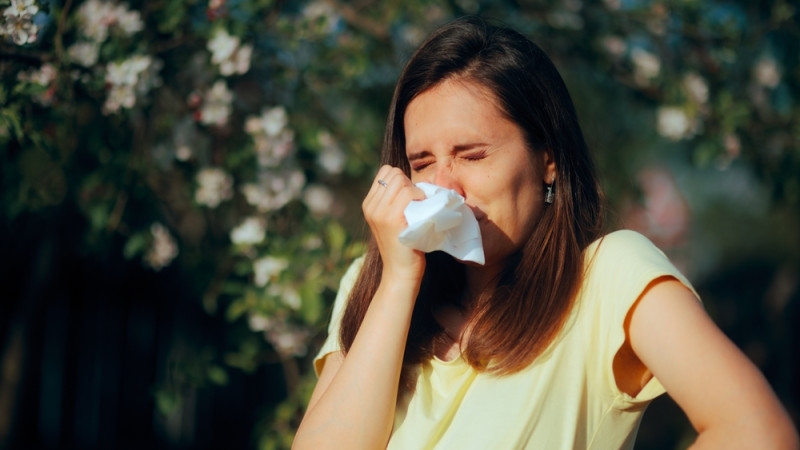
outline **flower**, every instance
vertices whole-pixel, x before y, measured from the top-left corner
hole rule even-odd
[[[322,185],[311,185],[306,188],[302,199],[312,214],[316,216],[322,216],[330,214],[334,201],[334,197],[330,189]]]
[[[317,0],[307,4],[302,11],[302,17],[310,23],[316,25],[319,31],[329,34],[335,31],[339,26],[341,21],[341,17],[333,6],[325,1]]]
[[[91,67],[97,62],[100,48],[99,44],[94,42],[77,42],[69,47],[67,50],[68,55],[71,60],[85,67]]]
[[[35,5],[34,0],[11,0],[11,6],[4,10],[4,15],[13,15],[19,17],[26,16],[31,16],[35,15],[39,11],[38,6]]]
[[[0,34],[12,36],[11,37],[15,44],[22,45],[33,43],[37,41],[39,28],[33,22],[33,17],[38,13],[38,9],[33,0],[12,0],[11,5],[3,11],[3,17],[4,21],[0,27]]]
[[[276,167],[294,152],[294,132],[287,128],[288,120],[288,114],[283,106],[277,106],[272,108],[265,108],[259,116],[251,116],[246,120],[245,129],[254,141],[259,163],[263,167]]]
[[[251,314],[248,318],[248,324],[253,331],[260,331],[264,333],[264,337],[275,349],[282,357],[303,356],[307,353],[307,349],[306,341],[311,337],[311,333],[309,329],[296,326],[284,320],[280,320],[260,314]]]
[[[207,45],[208,50],[212,53],[212,63],[219,65],[224,61],[232,57],[239,45],[240,39],[237,37],[229,35],[225,29],[217,29]]]
[[[233,99],[233,95],[223,80],[218,80],[206,94],[200,112],[200,122],[204,124],[221,126],[226,124],[232,110],[231,104]]]
[[[51,104],[55,93],[55,86],[51,86],[56,78],[57,76],[57,70],[51,63],[44,63],[39,69],[28,72],[22,72],[18,74],[18,80],[39,85],[48,88],[43,92],[34,96],[34,100],[43,105],[47,105]]]
[[[708,100],[709,91],[707,83],[701,76],[693,72],[685,74],[683,81],[683,86],[691,99],[700,104],[705,104]]]
[[[660,71],[660,61],[656,55],[640,48],[636,48],[631,51],[631,58],[634,65],[634,77],[636,82],[641,85],[645,85],[653,78],[659,75]]]
[[[317,160],[319,164],[327,173],[335,175],[339,174],[343,171],[346,160],[346,156],[338,144],[330,133],[326,131],[321,131],[318,135],[318,141],[323,146]]]
[[[245,184],[241,190],[245,197],[246,201],[260,212],[267,212],[279,209],[292,200],[298,198],[306,181],[304,174],[298,170],[287,170],[279,171],[271,170],[267,171],[265,170],[259,176],[258,182]]]
[[[170,264],[174,258],[178,255],[179,251],[176,243],[166,228],[161,223],[155,223],[151,225],[150,231],[152,238],[151,244],[144,257],[145,262],[154,270],[159,271]]]
[[[231,231],[230,236],[232,242],[237,245],[251,245],[260,243],[266,238],[266,222],[263,218],[257,217],[248,217],[238,226]]]
[[[145,95],[154,87],[160,85],[160,80],[156,74],[161,67],[161,62],[153,60],[150,56],[142,55],[135,55],[120,62],[109,63],[106,68],[106,75],[105,80],[109,87],[109,92],[102,111],[106,114],[118,112],[122,107],[131,108],[135,105],[137,93],[141,96]]]
[[[617,36],[610,35],[602,38],[601,43],[606,52],[610,55],[615,58],[620,58],[626,52],[627,46],[625,40]]]
[[[267,292],[269,295],[280,298],[283,304],[294,310],[298,310],[301,305],[301,298],[297,290],[289,286],[276,284],[268,286]]]
[[[267,256],[257,260],[253,263],[254,275],[254,281],[257,286],[262,287],[266,286],[269,281],[275,278],[283,271],[287,268],[289,263],[287,259]]]
[[[672,106],[660,107],[657,113],[657,129],[659,134],[672,140],[680,140],[691,136],[696,132],[697,124],[690,119],[682,109]]]
[[[235,74],[244,74],[249,70],[253,47],[249,45],[240,46],[240,38],[229,35],[226,30],[219,28],[215,32],[211,39],[207,45],[208,50],[212,53],[212,63],[219,66],[220,72],[223,76],[229,76]]]
[[[195,193],[195,201],[199,204],[213,208],[217,207],[222,201],[232,198],[233,194],[233,177],[220,168],[204,168],[197,173],[196,178],[198,184],[198,188]]]
[[[275,107],[263,109],[260,116],[251,116],[246,123],[246,131],[253,136],[264,134],[268,136],[277,136],[285,129],[288,124],[288,114],[286,110],[283,106],[275,106]]]
[[[768,88],[774,88],[781,82],[781,75],[776,62],[772,57],[766,56],[759,59],[753,71],[756,81],[761,85]]]
[[[80,6],[77,15],[80,25],[79,32],[91,41],[98,44],[103,42],[107,39],[110,28],[119,29],[123,35],[128,36],[142,30],[144,26],[139,11],[129,11],[127,4],[120,4],[98,0],[88,0]]]

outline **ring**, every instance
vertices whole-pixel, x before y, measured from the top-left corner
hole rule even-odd
[[[376,181],[378,182],[377,183],[384,187],[387,187],[388,185],[384,180],[380,179]]]

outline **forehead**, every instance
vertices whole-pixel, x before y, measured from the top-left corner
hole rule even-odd
[[[426,136],[430,133],[439,134],[444,133],[453,128],[466,129],[473,129],[477,132],[490,135],[494,133],[499,122],[510,122],[505,113],[500,107],[496,97],[490,89],[476,82],[462,79],[450,79],[439,83],[418,95],[407,106],[404,116],[404,126],[407,143],[415,138]]]

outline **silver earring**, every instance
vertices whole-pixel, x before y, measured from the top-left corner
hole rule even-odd
[[[553,190],[554,182],[555,177],[552,178],[551,184],[547,186],[547,191],[545,197],[545,203],[550,204],[552,204],[554,199],[554,194]]]

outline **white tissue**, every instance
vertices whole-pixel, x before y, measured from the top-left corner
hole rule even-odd
[[[462,261],[471,261],[483,265],[485,261],[479,225],[472,211],[464,202],[464,198],[453,190],[427,183],[417,183],[416,186],[423,190],[427,199],[410,202],[404,211],[408,226],[399,236],[400,243],[424,252],[442,250]]]

